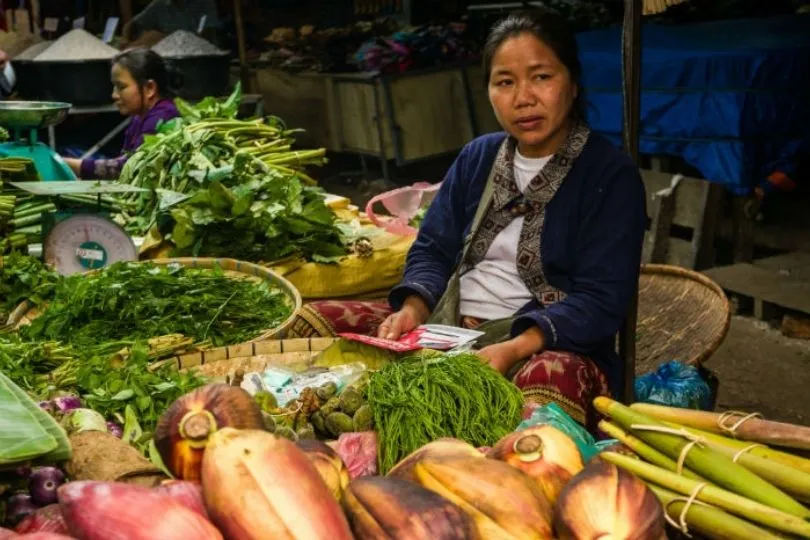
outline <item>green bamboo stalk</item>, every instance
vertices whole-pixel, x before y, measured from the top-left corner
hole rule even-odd
[[[747,453],[761,457],[793,468],[808,474],[810,474],[810,460],[790,453],[780,451],[764,445],[751,448]],[[744,448],[750,447],[752,443],[748,441],[742,441],[698,429],[667,422],[663,423],[676,428],[681,428],[694,435],[701,437],[714,444],[738,451]]]
[[[732,459],[739,453],[737,463],[789,494],[804,502],[810,501],[810,474],[789,465],[753,454],[754,447],[748,442],[743,443],[740,449],[719,443],[707,437],[704,441],[708,447]],[[741,453],[745,448],[751,448]],[[678,425],[666,423],[674,426]]]
[[[780,540],[780,536],[775,535],[764,529],[712,506],[701,504],[693,503],[686,512],[685,520],[690,531],[695,531],[712,540]],[[683,496],[653,484],[649,482],[648,486],[659,499],[668,515],[677,523],[686,504],[683,500]]]
[[[810,538],[810,523],[799,517],[789,514],[710,484],[705,484],[697,496],[697,500],[717,506],[736,515],[776,530]],[[702,482],[681,476],[648,463],[612,452],[601,452],[600,458],[624,469],[647,481],[687,496],[691,496]]]
[[[802,518],[810,518],[810,510],[781,490],[742,466],[733,462],[727,457],[702,445],[694,444],[685,455],[684,462],[687,468],[722,487],[761,503]],[[610,417],[623,428],[628,430],[648,444],[674,459],[678,459],[686,446],[690,441],[681,435],[638,429],[638,425],[654,428],[673,429],[662,423],[608,398],[600,397],[594,400],[594,405],[599,412]]]
[[[19,227],[24,227],[40,223],[42,218],[41,212],[23,217],[11,219],[9,223],[16,228]]]
[[[752,417],[739,425],[735,431],[734,436],[740,439],[810,451],[810,427],[773,421]],[[641,413],[661,421],[668,421],[713,432],[722,435],[728,432],[721,428],[722,413],[669,407],[646,403],[634,403],[631,408]],[[733,425],[736,420],[741,420],[740,416],[728,420],[727,425]]]
[[[646,461],[670,471],[677,471],[677,463],[664,454],[655,449],[633,435],[628,433],[613,423],[604,420],[599,423],[600,430],[613,438],[618,440],[637,454]],[[689,470],[684,468],[682,474],[687,477],[697,480],[706,481],[702,477]]]

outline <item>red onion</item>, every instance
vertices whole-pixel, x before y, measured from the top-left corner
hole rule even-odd
[[[56,397],[52,401],[53,407],[59,412],[63,414],[75,409],[83,407],[79,396],[69,395]]]
[[[8,540],[15,539],[19,538],[19,535],[15,532],[8,529],[2,528],[0,528],[0,540]]]
[[[6,519],[11,525],[15,525],[21,521],[27,516],[37,510],[37,507],[29,494],[18,493],[11,496],[8,500],[6,511]]]
[[[57,504],[52,504],[38,509],[24,519],[15,527],[15,531],[20,534],[28,534],[38,532],[50,532],[63,534],[67,534],[67,527],[63,518],[60,506]]]
[[[50,401],[42,401],[38,402],[38,404],[41,409],[49,413],[53,413],[54,411],[54,407],[52,402]]]
[[[169,480],[156,487],[155,491],[167,494],[181,504],[207,518],[209,517],[204,502],[201,485],[195,482],[176,480]]]
[[[111,421],[107,421],[106,424],[109,433],[120,439],[123,437],[123,429],[120,425],[116,423]]]
[[[43,506],[56,503],[58,501],[57,490],[65,481],[65,474],[57,467],[41,467],[32,473],[29,480],[29,491],[34,503],[39,506]]]

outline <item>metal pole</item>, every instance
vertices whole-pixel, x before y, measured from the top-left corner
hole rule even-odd
[[[242,83],[243,91],[249,91],[249,71],[247,63],[246,47],[246,43],[244,27],[244,22],[242,10],[242,0],[234,0],[235,16],[235,22],[237,34],[239,59],[240,61],[240,79]]]
[[[625,4],[622,37],[623,91],[623,142],[626,150],[637,164],[639,152],[639,130],[641,82],[641,26],[642,0],[625,0]],[[637,290],[633,296],[625,321],[619,336],[619,357],[623,362],[625,373],[623,384],[623,395],[619,398],[626,403],[634,401],[634,386],[636,359],[636,349],[635,344],[637,316],[638,295]]]

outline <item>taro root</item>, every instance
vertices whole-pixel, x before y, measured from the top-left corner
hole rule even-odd
[[[260,408],[251,395],[241,388],[222,384],[211,384],[195,390],[177,399],[162,416],[156,428],[154,439],[155,445],[165,465],[176,478],[199,482],[202,457],[210,436],[217,431],[225,427],[240,429],[265,429],[265,422]]]

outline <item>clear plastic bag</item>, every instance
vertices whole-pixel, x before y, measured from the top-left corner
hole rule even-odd
[[[587,462],[593,456],[599,452],[594,437],[583,427],[571,418],[564,410],[554,403],[553,403],[534,409],[530,416],[518,425],[517,432],[538,425],[549,425],[560,430],[571,438],[577,446],[580,452],[583,462]]]
[[[682,408],[709,410],[713,410],[713,395],[711,387],[702,376],[698,368],[674,360],[661,365],[655,372],[642,375],[635,380],[635,392],[637,401]]]

